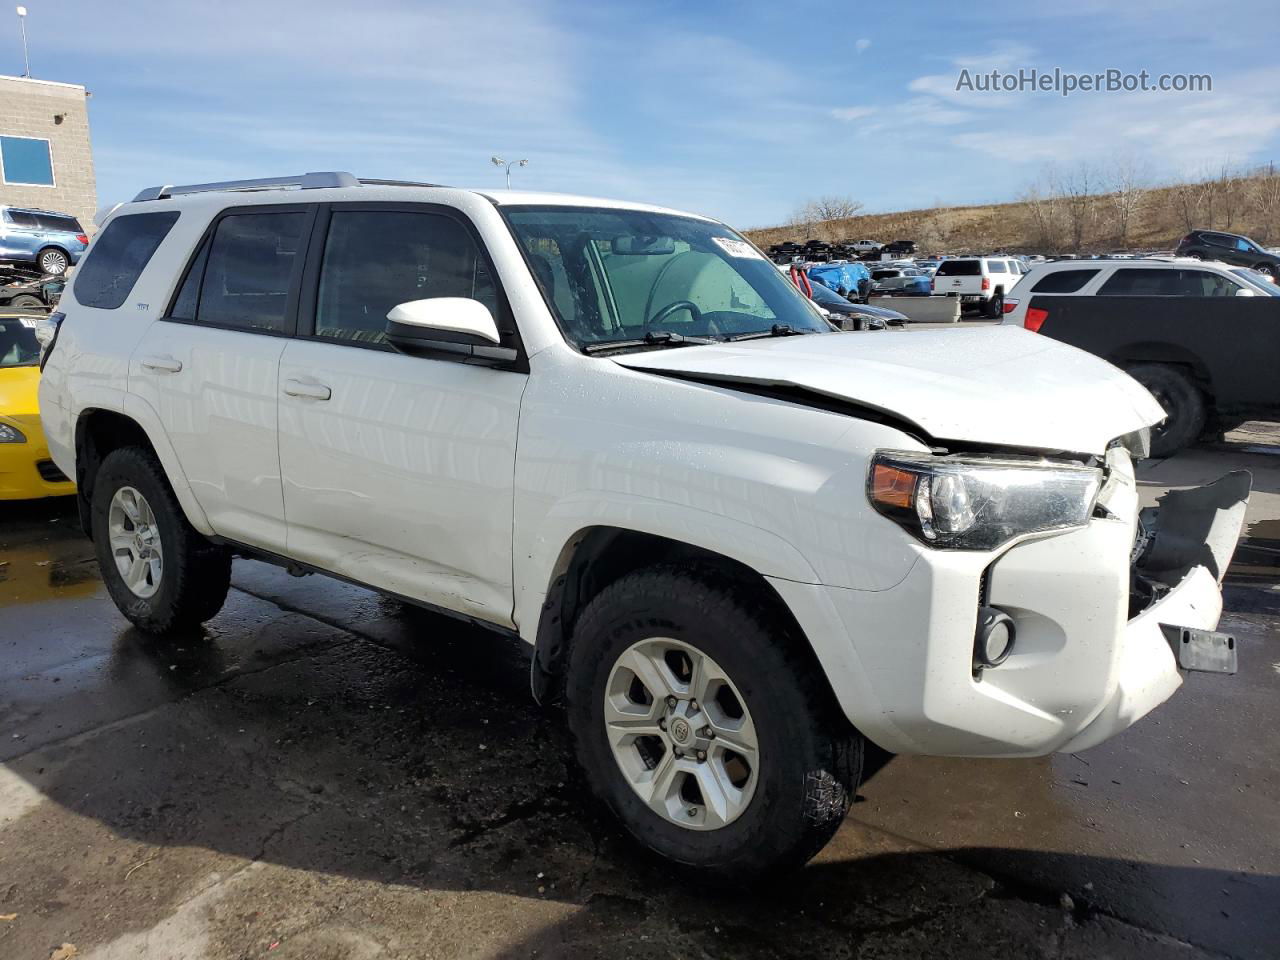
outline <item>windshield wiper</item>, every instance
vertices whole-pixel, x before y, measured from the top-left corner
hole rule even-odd
[[[735,335],[727,338],[729,342],[775,337],[803,335],[816,332],[807,330],[797,330],[788,324],[775,324],[769,330],[759,331]]]
[[[669,331],[649,331],[643,338],[605,341],[599,341],[583,345],[583,353],[594,354],[612,350],[620,350],[643,347],[701,345],[716,343],[714,339],[703,337],[688,336]]]

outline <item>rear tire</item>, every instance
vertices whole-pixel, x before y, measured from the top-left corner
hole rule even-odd
[[[91,521],[95,548],[102,577],[116,606],[140,631],[161,635],[192,628],[218,614],[228,593],[231,562],[230,551],[209,542],[189,524],[154,453],[137,446],[115,450],[104,459],[94,479],[91,509]]]
[[[1267,263],[1257,265],[1253,268],[1258,272],[1263,274],[1268,277],[1274,282],[1277,276],[1277,271],[1275,266]]]
[[[1202,434],[1205,428],[1207,413],[1204,395],[1188,376],[1173,366],[1155,363],[1141,363],[1128,368],[1128,373],[1148,389],[1166,411],[1166,421],[1152,429],[1151,452],[1152,457],[1166,457],[1195,442]]]
[[[1000,319],[1003,314],[1003,308],[1004,298],[1003,293],[997,292],[990,298],[985,306],[984,315],[987,319]]]
[[[613,583],[590,602],[575,626],[565,689],[568,720],[577,755],[593,793],[609,807],[632,836],[651,851],[720,882],[736,884],[770,872],[799,867],[825,845],[843,820],[860,779],[865,741],[841,713],[812,653],[757,593],[713,570],[693,565],[671,564],[634,572]],[[618,735],[618,705],[628,713],[638,710],[653,731]],[[699,676],[724,677],[701,687],[708,700],[698,705]],[[627,663],[658,664],[656,670],[628,673]],[[751,735],[720,726],[732,715]],[[737,754],[729,748],[736,736],[751,748]],[[688,660],[687,684],[672,662],[683,663]],[[704,748],[704,760],[690,758]]]
[[[8,306],[17,309],[43,309],[45,306],[44,302],[37,296],[30,294],[21,294],[10,300]]]
[[[38,253],[36,260],[36,265],[44,274],[52,276],[62,276],[70,266],[69,256],[63,251],[56,248],[45,248]]]

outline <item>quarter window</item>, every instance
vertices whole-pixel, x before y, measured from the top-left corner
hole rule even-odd
[[[112,220],[97,239],[90,254],[77,271],[74,282],[75,299],[82,305],[102,309],[114,309],[120,307],[128,297],[141,273],[179,216],[178,212],[170,211],[119,216]]]
[[[1098,296],[1137,296],[1160,297],[1174,296],[1193,297],[1233,296],[1240,285],[1218,274],[1200,270],[1160,269],[1119,269],[1104,283],[1098,292]]]
[[[1031,293],[1048,293],[1067,294],[1076,292],[1085,286],[1097,274],[1098,270],[1085,270],[1064,270],[1052,272],[1039,279],[1031,289]]]
[[[315,336],[351,342],[384,343],[387,312],[400,303],[442,297],[478,299],[498,319],[500,306],[490,266],[464,226],[453,218],[432,213],[336,210],[332,213],[322,263],[315,318]]]
[[[44,139],[4,136],[0,136],[0,165],[5,183],[18,185],[55,186],[49,141]]]
[[[295,270],[299,268],[299,251],[309,215],[300,211],[227,215],[220,220],[209,246],[200,289],[196,321],[208,325],[267,332],[285,332],[290,289]],[[185,289],[179,296],[175,309],[190,309]]]

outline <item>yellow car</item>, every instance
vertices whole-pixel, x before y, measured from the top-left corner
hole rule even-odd
[[[75,484],[63,474],[51,460],[40,421],[37,396],[39,348],[35,336],[36,315],[16,312],[0,312],[0,501],[67,495],[75,492]]]

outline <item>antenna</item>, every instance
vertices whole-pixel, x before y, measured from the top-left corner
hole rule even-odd
[[[27,47],[27,40],[25,28],[25,19],[27,15],[27,10],[25,6],[20,5],[16,7],[16,12],[19,20],[22,38],[25,71],[23,75],[26,79],[31,77]]]

